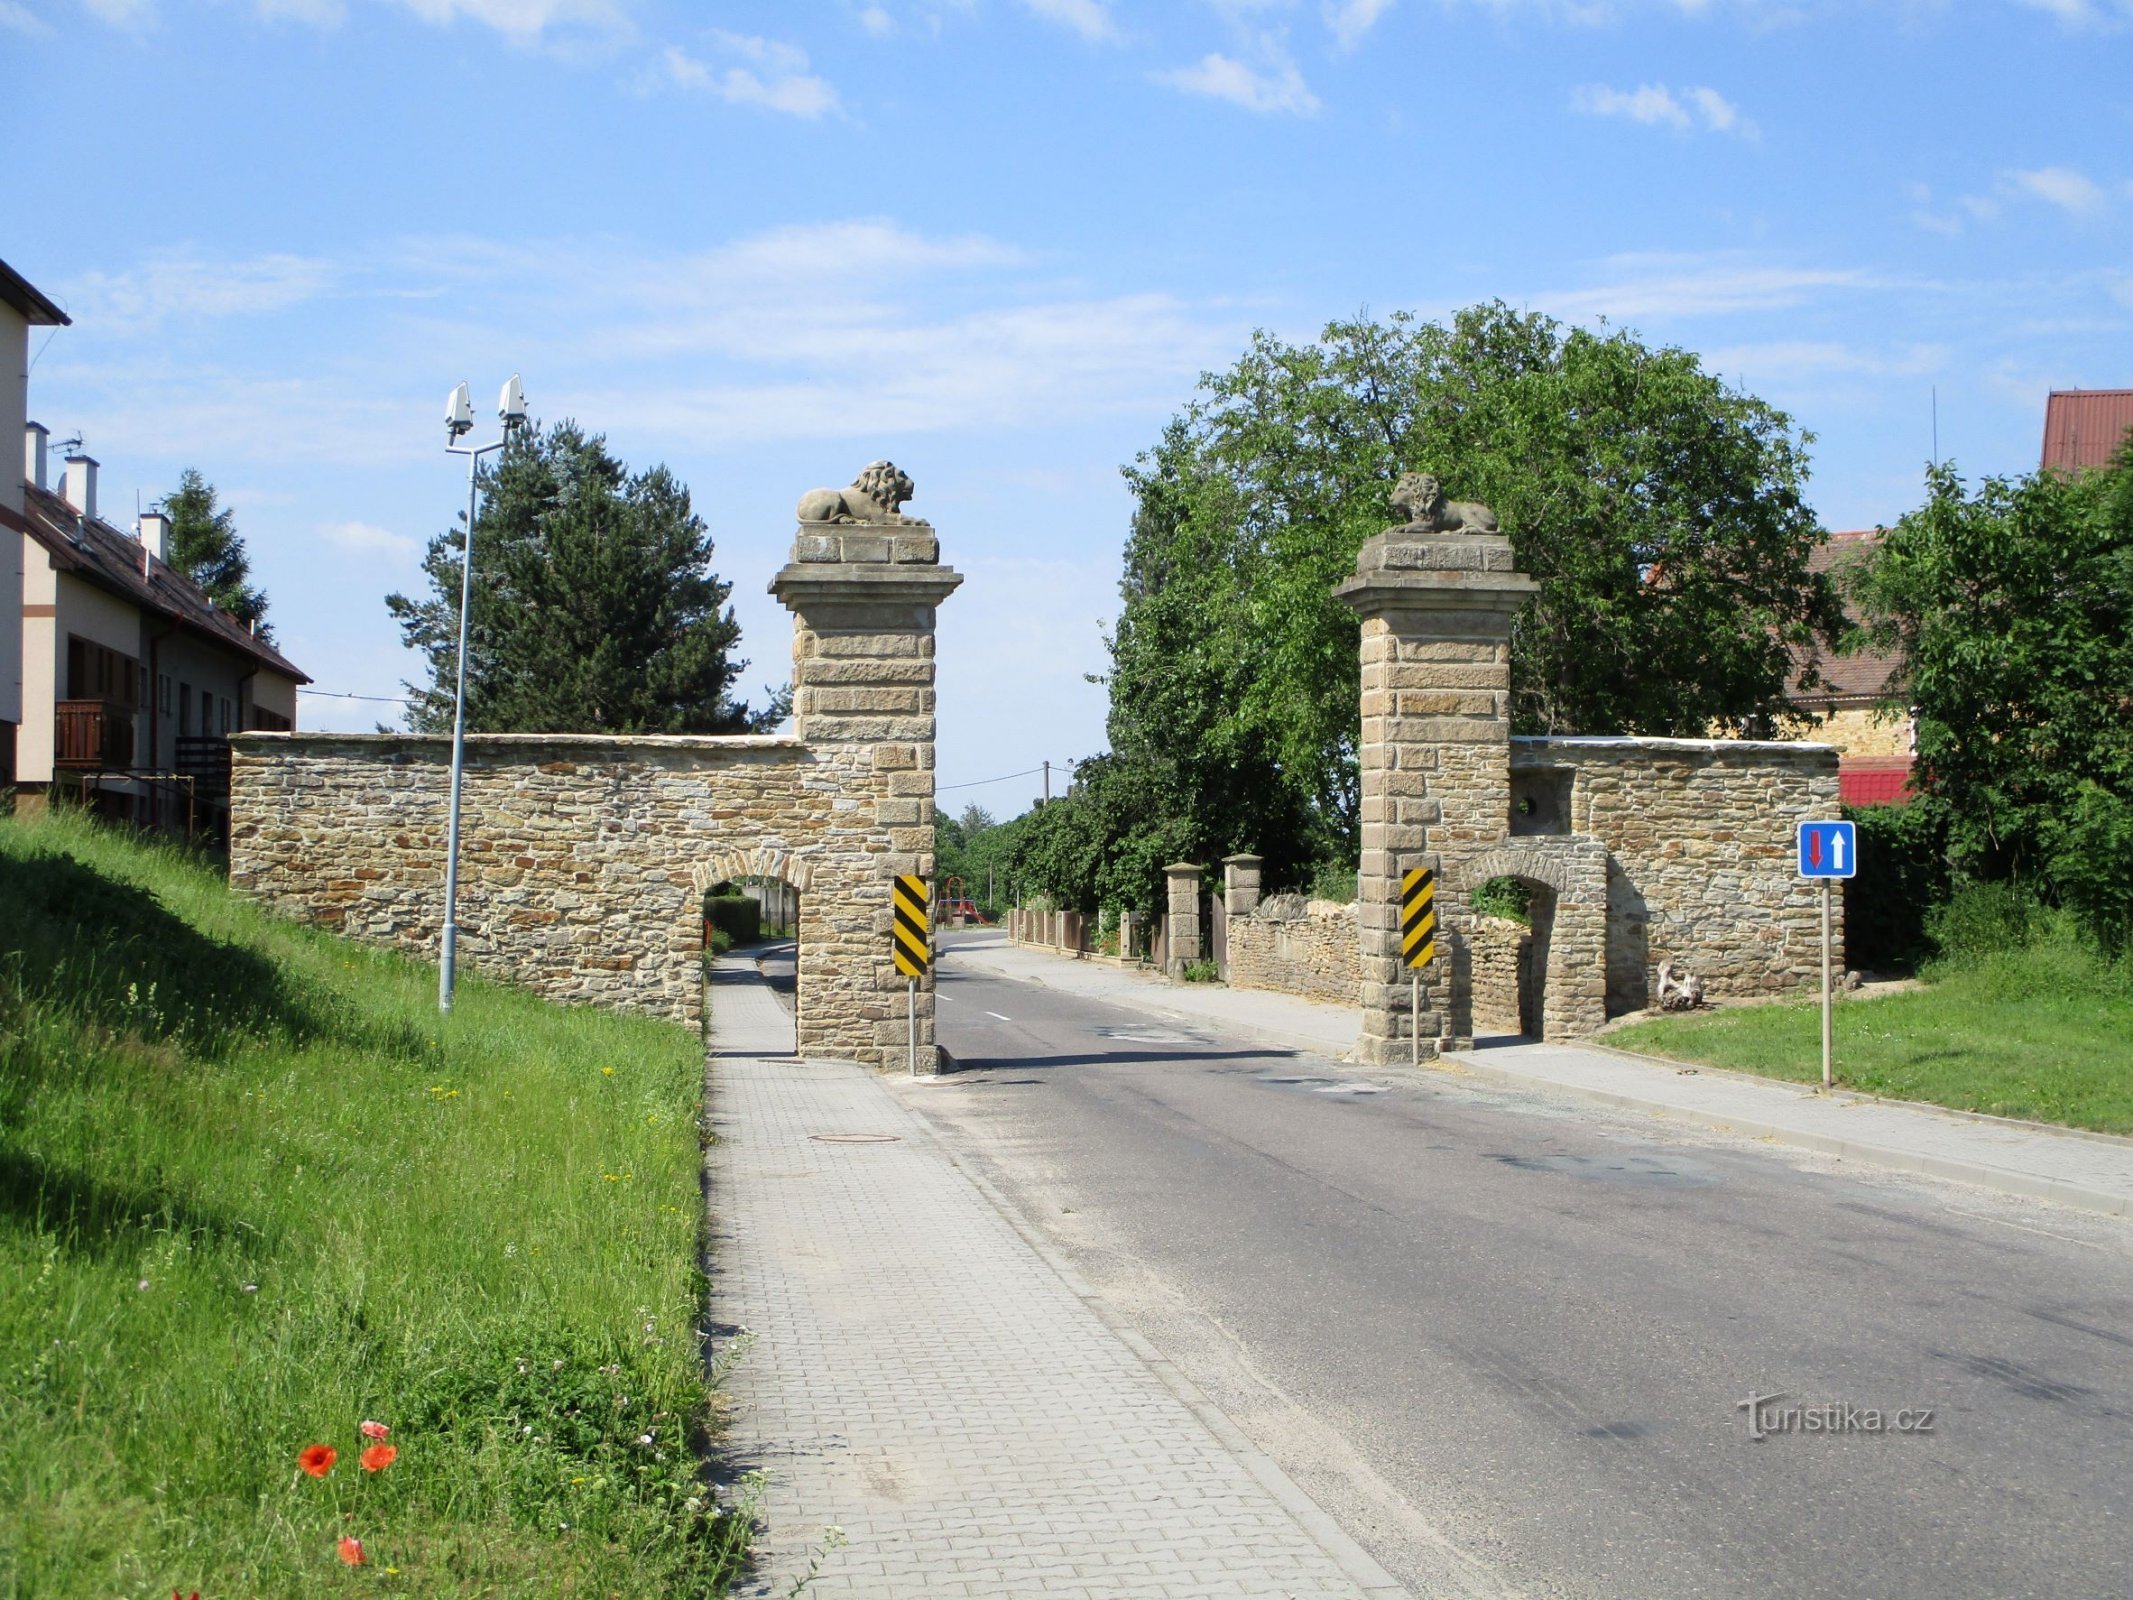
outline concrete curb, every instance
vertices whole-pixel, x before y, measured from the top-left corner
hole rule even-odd
[[[2133,1216],[2133,1197],[1983,1164],[1817,1133],[1751,1118],[1727,1116],[1620,1091],[1574,1084],[1481,1061],[1473,1053],[1448,1053],[1440,1057],[1435,1070],[1449,1070],[1518,1089],[1551,1092],[1616,1109],[1626,1109],[1723,1132],[1770,1141],[1889,1169],[1969,1183],[2026,1198],[2041,1199],[2114,1216]],[[1624,1058],[1679,1070],[1682,1064],[1611,1049]],[[1915,1102],[1871,1102],[1913,1108]]]

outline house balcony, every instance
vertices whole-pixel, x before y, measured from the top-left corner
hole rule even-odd
[[[54,760],[56,768],[72,771],[123,771],[133,767],[135,709],[116,703],[99,700],[63,700],[56,702]]]
[[[230,795],[231,749],[228,738],[219,736],[181,736],[175,742],[175,771],[180,775],[192,779],[194,792],[200,801],[218,805],[226,804]]]

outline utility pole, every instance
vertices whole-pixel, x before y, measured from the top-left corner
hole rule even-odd
[[[1043,763],[1043,801],[1048,804],[1051,797],[1050,780],[1050,762],[1047,758]]]

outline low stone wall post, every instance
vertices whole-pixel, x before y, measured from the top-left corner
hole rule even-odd
[[[1178,863],[1165,867],[1167,893],[1168,971],[1172,977],[1181,976],[1184,967],[1202,959],[1202,937],[1200,911],[1202,869],[1196,864]]]
[[[1258,907],[1261,897],[1263,857],[1240,852],[1224,858],[1225,910],[1230,918],[1249,916]]]

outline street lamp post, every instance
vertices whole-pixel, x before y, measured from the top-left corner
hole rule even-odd
[[[464,758],[466,663],[474,531],[477,508],[479,460],[484,455],[502,449],[527,416],[520,376],[514,374],[501,391],[499,409],[503,438],[477,447],[458,442],[474,428],[468,385],[462,381],[447,399],[448,453],[467,456],[469,465],[467,526],[462,559],[462,586],[458,622],[454,725],[451,762],[444,916],[440,949],[439,1012],[451,1011],[455,977],[457,882]]]

